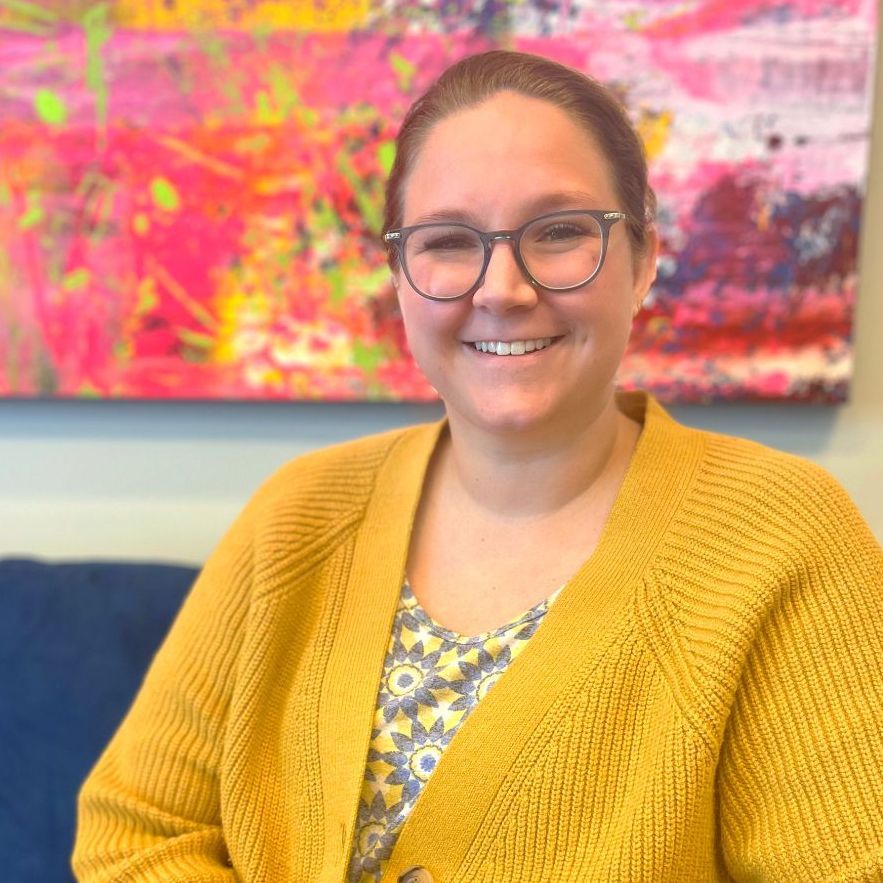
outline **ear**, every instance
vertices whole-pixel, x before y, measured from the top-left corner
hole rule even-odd
[[[635,260],[634,265],[633,300],[633,316],[637,315],[656,278],[657,272],[657,262],[659,254],[659,238],[655,228],[649,229],[647,246],[644,254]]]

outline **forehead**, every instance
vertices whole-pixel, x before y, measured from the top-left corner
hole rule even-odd
[[[592,134],[567,113],[550,102],[509,92],[501,92],[481,103],[445,117],[430,129],[414,160],[403,191],[405,224],[418,222],[421,215],[449,211],[471,212],[476,216],[513,224],[522,209],[554,193],[581,193],[587,196],[578,207],[616,209],[617,203],[610,165]]]

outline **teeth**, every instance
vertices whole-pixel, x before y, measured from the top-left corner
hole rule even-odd
[[[549,336],[541,339],[509,341],[474,341],[475,350],[502,356],[510,355],[517,356],[540,350],[550,345],[552,340]]]

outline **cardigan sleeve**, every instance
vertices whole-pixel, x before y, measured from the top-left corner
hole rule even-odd
[[[249,531],[241,516],[202,570],[154,660],[133,705],[81,789],[72,869],[80,883],[115,881],[213,883],[236,880],[227,851],[220,818],[219,767],[238,650],[247,613],[251,573]]]
[[[805,510],[807,529],[802,556],[793,561],[759,627],[742,673],[723,740],[718,770],[721,845],[727,869],[736,881],[816,881],[860,883],[883,880],[883,553],[845,493],[830,480],[824,512]]]

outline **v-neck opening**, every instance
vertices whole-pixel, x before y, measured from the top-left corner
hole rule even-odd
[[[566,583],[561,585],[548,596],[542,599],[530,608],[522,612],[501,625],[474,635],[467,635],[445,627],[432,617],[415,596],[408,579],[404,579],[402,590],[402,603],[422,626],[439,637],[451,642],[462,645],[471,645],[480,644],[536,620],[545,614],[563,589]]]

